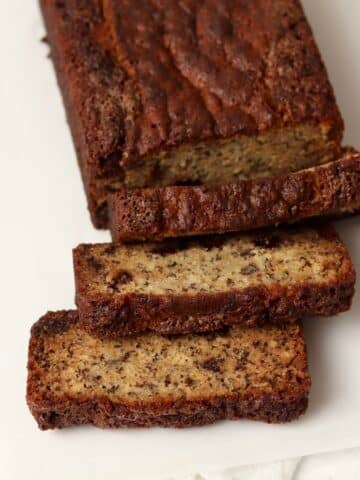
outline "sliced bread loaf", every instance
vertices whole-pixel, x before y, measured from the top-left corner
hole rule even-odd
[[[317,228],[291,228],[253,233],[169,240],[163,243],[131,245],[110,244],[80,245],[74,252],[74,262],[76,286],[76,299],[82,324],[92,334],[102,336],[120,336],[140,332],[148,329],[167,334],[206,331],[237,323],[253,325],[270,321],[277,323],[312,315],[333,315],[348,309],[354,292],[355,272],[347,250],[331,226],[322,226]]]
[[[30,343],[28,369],[27,402],[41,429],[59,428],[82,424],[91,424],[101,427],[147,426],[184,427],[208,424],[221,419],[237,419],[242,417],[276,423],[293,420],[306,410],[310,383],[307,367],[306,351],[302,327],[298,324],[285,327],[268,326],[255,329],[237,326],[216,334],[180,336],[167,338],[151,333],[114,340],[97,340],[81,330],[76,312],[59,312],[48,314],[33,326]]]
[[[279,176],[262,178],[212,186],[190,186],[157,188],[117,192],[109,198],[109,215],[113,241],[158,240],[170,237],[239,231],[298,221],[307,218],[319,216],[335,216],[347,214],[360,210],[360,153],[348,148],[337,161],[321,166]]]
[[[206,3],[202,0],[161,2],[108,0],[40,0],[48,38],[76,147],[93,220],[96,226],[107,227],[107,195],[118,188],[166,185],[187,181],[210,183],[297,170],[331,160],[339,150],[343,132],[343,122],[319,51],[299,0],[284,0],[273,2],[266,0],[227,0]]]

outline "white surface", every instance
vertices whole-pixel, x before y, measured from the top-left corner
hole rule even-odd
[[[304,418],[290,425],[272,426],[244,421],[223,423],[206,428],[180,431],[164,430],[101,431],[93,428],[80,428],[59,432],[39,432],[23,400],[25,394],[27,343],[31,324],[48,309],[59,309],[73,306],[73,282],[71,249],[80,242],[107,241],[108,233],[94,231],[90,224],[73,149],[51,63],[46,57],[47,48],[39,42],[44,33],[35,0],[12,0],[3,6],[0,18],[0,124],[1,186],[0,191],[1,219],[1,281],[2,317],[0,344],[1,393],[0,398],[0,478],[4,480],[38,479],[139,480],[185,475],[259,462],[271,461],[360,445],[360,347],[360,306],[358,294],[352,312],[335,319],[306,322],[313,382],[310,410]],[[347,125],[347,142],[359,146],[360,106],[357,98],[360,81],[360,2],[356,0],[306,0],[305,4],[328,66]],[[360,225],[357,217],[339,225],[360,270]]]
[[[349,450],[294,459],[286,460],[269,464],[253,465],[227,469],[219,472],[197,474],[181,478],[177,477],[178,480],[345,480],[359,480],[360,476],[360,449],[349,449]],[[175,480],[175,477],[168,479]]]

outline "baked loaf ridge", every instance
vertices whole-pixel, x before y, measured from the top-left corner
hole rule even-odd
[[[338,160],[324,165],[293,173],[253,180],[244,180],[233,183],[212,186],[197,186],[169,187],[135,190],[126,190],[114,194],[109,198],[110,224],[113,241],[162,240],[163,238],[247,230],[297,221],[318,216],[339,216],[360,211],[360,153],[348,148]]]
[[[237,323],[255,326],[269,321],[277,323],[314,315],[332,315],[349,309],[354,291],[355,273],[348,251],[331,226],[322,226],[317,228],[291,228],[245,234],[211,236],[199,238],[190,237],[152,244],[125,245],[109,244],[81,245],[74,250],[74,263],[76,286],[76,300],[82,325],[91,334],[103,337],[116,337],[144,331],[148,329],[167,334],[209,331]]]
[[[218,420],[246,418],[274,423],[286,422],[295,419],[306,410],[310,386],[303,330],[300,324],[283,327],[268,326],[256,329],[243,327],[234,327],[216,334],[180,336],[170,339],[151,333],[110,341],[101,341],[90,336],[81,329],[76,312],[49,313],[33,326],[29,349],[27,399],[30,409],[41,429],[61,428],[81,424],[92,424],[98,427],[144,427],[158,425],[165,427],[189,427],[212,423]]]
[[[103,228],[107,223],[107,195],[125,185],[131,188],[182,183],[208,184],[293,171],[332,160],[342,142],[343,124],[325,68],[299,0],[253,0],[247,3],[242,0],[163,2],[138,0],[135,7],[129,0],[41,0],[51,50],[73,135],[94,224]]]

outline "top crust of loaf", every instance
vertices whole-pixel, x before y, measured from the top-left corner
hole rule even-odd
[[[120,156],[123,167],[135,164],[137,159],[158,150],[209,139],[226,138],[244,134],[254,135],[274,129],[305,123],[334,126],[334,137],[341,138],[343,125],[325,69],[299,0],[254,0],[250,2],[224,0],[220,2],[188,0],[182,2],[138,1],[135,8],[131,0],[41,0],[61,83],[64,89],[78,149],[90,159],[95,159],[101,169],[113,168],[113,159]]]

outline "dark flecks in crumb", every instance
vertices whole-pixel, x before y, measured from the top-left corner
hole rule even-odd
[[[112,387],[108,389],[108,393],[114,394],[112,393],[114,393],[119,389],[119,385],[113,385]]]
[[[253,263],[250,263],[250,264],[242,268],[240,272],[241,272],[242,275],[250,275],[255,273],[259,271],[258,267]]]
[[[99,272],[103,270],[104,266],[101,261],[92,256],[88,256],[86,259],[87,266],[92,270],[96,272]]]
[[[217,372],[221,372],[222,368],[223,360],[224,359],[218,358],[213,357],[208,359],[201,364],[202,368],[203,368],[210,371]]]
[[[122,362],[125,362],[123,363],[127,362],[131,355],[131,352],[129,351],[125,353],[122,359]]]
[[[106,255],[113,255],[116,251],[116,246],[113,244],[112,244],[108,246],[104,249],[103,253]]]
[[[192,387],[195,383],[195,382],[191,377],[187,377],[185,380],[185,384],[190,387],[191,385]]]
[[[249,248],[247,249],[246,249],[240,252],[240,257],[247,258],[247,257],[251,257],[255,256],[255,254],[253,250],[254,249]]]
[[[250,352],[246,350],[247,351],[242,351],[237,359],[235,369],[237,370],[241,370],[244,368],[248,361],[249,354]]]
[[[129,272],[125,270],[120,270],[115,273],[115,274],[111,279],[110,283],[110,287],[115,288],[119,286],[128,284],[129,283],[133,280],[133,275]]]
[[[254,245],[257,247],[270,249],[278,247],[280,245],[281,241],[280,237],[276,235],[263,235],[265,236],[261,236],[255,240],[254,241]]]

